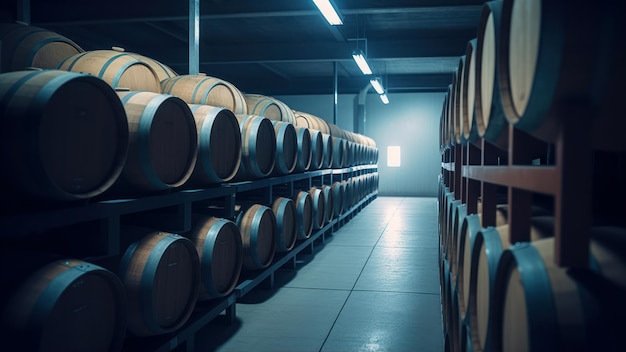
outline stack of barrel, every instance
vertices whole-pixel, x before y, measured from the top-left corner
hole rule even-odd
[[[555,1],[506,0],[488,2],[483,6],[476,39],[469,41],[444,98],[440,123],[440,147],[443,165],[439,186],[439,261],[446,351],[562,351],[622,350],[623,346],[626,282],[626,210],[622,200],[626,194],[620,184],[626,178],[626,140],[618,135],[626,126],[625,119],[617,116],[620,86],[626,76],[623,63],[626,58],[626,26],[620,18],[616,2],[602,0],[593,6],[581,1]],[[522,205],[515,202],[513,185],[497,180],[508,192],[497,191],[498,206],[483,207],[481,193],[474,197],[468,189],[472,174],[453,175],[467,165],[486,165],[484,173],[515,165],[513,158],[532,156],[536,149],[543,151],[535,155],[544,168],[571,167],[578,161],[590,160],[591,170],[580,170],[580,175],[562,174],[559,189],[549,190],[549,197],[533,192],[530,203]],[[581,179],[591,188],[591,197],[581,194],[580,199],[592,201],[593,212],[581,215],[590,217],[589,264],[580,266],[558,266],[555,259],[555,228],[565,221],[554,216],[554,204],[578,201],[577,190],[566,188],[569,180]],[[511,243],[507,204],[524,210],[530,217],[529,242]],[[561,242],[582,234],[573,229],[561,234]],[[484,161],[466,160],[473,150],[479,150]],[[487,227],[484,218],[494,210],[496,218]],[[483,189],[493,186],[483,180]]]
[[[204,75],[180,75],[156,60],[118,48],[85,52],[78,44],[54,32],[23,24],[1,24],[0,108],[5,126],[0,131],[0,155],[3,161],[2,212],[7,213],[62,206],[70,202],[137,197],[179,189],[206,188],[221,183],[253,180],[298,172],[376,164],[379,154],[373,139],[344,130],[313,115],[293,110],[276,98],[241,92],[230,82]],[[378,173],[367,173],[306,189],[297,189],[294,194],[276,197],[271,204],[245,203],[237,205],[234,218],[225,218],[213,209],[194,208],[190,233],[175,234],[151,228],[120,226],[123,254],[111,268],[64,256],[37,253],[14,256],[18,249],[12,249],[2,258],[4,267],[15,267],[16,259],[37,258],[10,275],[3,275],[1,331],[7,341],[20,336],[26,350],[120,350],[127,334],[138,337],[169,333],[185,325],[199,301],[221,298],[233,292],[242,272],[268,268],[277,253],[292,251],[297,241],[306,239],[378,188]]]

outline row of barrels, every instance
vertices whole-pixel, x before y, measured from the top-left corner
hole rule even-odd
[[[506,150],[509,124],[527,132],[548,143],[555,143],[563,131],[577,131],[576,138],[585,138],[593,149],[608,151],[626,151],[626,143],[620,134],[626,125],[625,121],[613,112],[619,111],[619,88],[626,77],[623,64],[626,54],[623,43],[626,38],[626,24],[620,20],[617,1],[603,0],[591,7],[585,1],[505,0],[488,2],[483,5],[476,38],[469,41],[464,55],[460,58],[443,103],[440,131],[441,148],[475,141],[482,138]],[[565,128],[565,123],[574,127]]]
[[[202,188],[212,184],[234,180],[246,180],[326,168],[337,168],[365,163],[375,163],[374,159],[365,159],[367,149],[346,139],[333,137],[316,130],[281,121],[273,121],[259,115],[236,115],[230,110],[222,107],[187,103],[175,96],[143,91],[115,91],[102,80],[90,75],[54,70],[34,70],[0,74],[0,107],[5,128],[1,130],[0,152],[6,171],[1,176],[4,186],[5,199],[30,199],[71,200],[92,198],[101,195],[105,197],[135,195],[181,187]]]
[[[625,318],[626,306],[622,298],[626,290],[626,228],[611,226],[595,227],[591,229],[590,263],[588,268],[570,268],[556,266],[554,259],[554,219],[548,211],[539,207],[532,207],[530,242],[510,243],[506,204],[497,206],[496,227],[483,227],[481,221],[482,210],[479,203],[477,215],[468,213],[467,206],[455,198],[442,181],[439,190],[440,277],[441,283],[445,342],[447,351],[561,351],[620,350],[623,345],[621,334],[626,326]]]
[[[252,271],[269,267],[277,253],[293,250],[297,240],[309,239],[313,230],[322,228],[334,218],[342,214],[377,187],[377,174],[363,174],[335,183],[297,192],[292,198],[277,197],[271,205],[248,203],[236,206],[235,219],[227,219],[209,215],[214,208],[195,209],[192,218],[192,230],[187,234],[182,235],[129,226],[122,226],[123,237],[139,238],[127,247],[120,260],[118,276],[102,266],[76,259],[59,258],[46,254],[14,250],[1,257],[3,267],[13,269],[3,273],[2,313],[0,334],[6,339],[19,340],[24,350],[59,351],[113,351],[121,349],[127,336],[144,337],[175,331],[187,322],[199,301],[214,299],[228,295],[234,290],[243,271]]]

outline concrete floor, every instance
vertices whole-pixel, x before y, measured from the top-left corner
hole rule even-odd
[[[228,326],[215,320],[196,336],[196,351],[291,351],[443,351],[443,338],[438,267],[437,198],[378,197],[354,218],[326,239],[325,244],[316,244],[314,254],[299,254],[296,269],[282,269],[276,272],[274,289],[256,288],[238,301],[236,322]]]

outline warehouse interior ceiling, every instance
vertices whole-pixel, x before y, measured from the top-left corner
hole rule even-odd
[[[362,74],[350,56],[355,47],[365,51],[374,74],[381,77],[388,92],[423,92],[444,91],[452,80],[452,73],[469,40],[475,37],[483,1],[467,0],[334,0],[345,21],[342,26],[329,26],[311,0],[200,0],[199,71],[229,81],[245,92],[269,95],[302,94],[330,94],[334,92],[336,71],[338,93],[357,93],[367,86],[369,79]],[[115,46],[156,59],[183,75],[189,72],[189,1],[158,0],[146,1],[106,0],[17,0],[4,9],[4,18],[9,13],[19,14],[18,8],[29,8],[30,23],[59,33],[73,40],[86,50],[108,49]]]

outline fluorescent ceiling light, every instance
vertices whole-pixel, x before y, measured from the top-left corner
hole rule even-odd
[[[318,8],[327,21],[332,25],[342,25],[343,23],[341,18],[333,3],[329,0],[313,0],[314,3]]]
[[[384,94],[384,93],[380,95],[380,97],[381,101],[385,104],[389,104],[389,100],[386,94]]]
[[[372,72],[367,62],[366,61],[362,51],[360,50],[355,50],[352,55],[354,60],[364,75],[368,75],[372,74]]]
[[[377,78],[374,78],[370,80],[370,82],[372,86],[378,94],[384,94],[384,89],[380,82]]]

